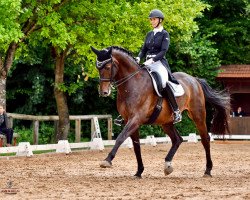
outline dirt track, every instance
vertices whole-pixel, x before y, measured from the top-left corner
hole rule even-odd
[[[243,199],[250,199],[250,142],[215,142],[211,144],[212,157],[214,165],[212,172],[213,178],[202,178],[205,167],[205,155],[201,143],[183,143],[176,155],[173,162],[174,172],[168,176],[164,176],[163,168],[165,155],[171,144],[161,144],[156,147],[142,145],[142,153],[145,169],[142,179],[133,179],[132,176],[135,172],[137,167],[135,157],[132,150],[127,148],[120,148],[116,157],[113,162],[113,168],[109,169],[104,169],[99,167],[99,162],[105,158],[111,148],[106,148],[103,152],[95,151],[82,151],[74,152],[69,155],[59,154],[51,154],[35,155],[31,158],[17,157],[10,157],[9,160],[5,157],[0,157],[1,180],[0,185],[1,189],[6,187],[9,177],[13,182],[13,186],[21,190],[16,194],[0,194],[0,199],[67,199],[73,200],[78,199],[168,199],[195,199],[199,200],[208,199],[230,199],[234,200]]]

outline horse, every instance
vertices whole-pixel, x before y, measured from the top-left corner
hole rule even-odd
[[[97,55],[96,64],[100,77],[99,94],[103,97],[108,97],[111,93],[111,86],[117,87],[117,110],[124,120],[124,127],[116,139],[115,144],[106,158],[100,163],[100,167],[105,168],[112,167],[112,162],[121,144],[129,137],[132,139],[133,147],[137,163],[137,170],[134,176],[140,178],[144,170],[144,167],[141,155],[141,150],[139,136],[139,126],[147,124],[153,112],[159,97],[154,90],[151,78],[144,66],[137,63],[131,52],[121,47],[115,46],[108,47],[104,49],[99,50],[91,46],[92,51]],[[182,113],[185,109],[190,119],[194,122],[201,138],[201,142],[205,150],[206,160],[206,168],[203,176],[212,177],[211,172],[213,165],[210,150],[210,136],[208,133],[206,122],[206,102],[210,103],[214,109],[214,113],[211,125],[211,129],[212,133],[221,134],[225,134],[229,130],[228,125],[228,121],[230,106],[230,99],[227,92],[213,89],[209,86],[205,79],[196,78],[183,72],[175,72],[173,75],[183,87],[185,94],[177,98],[177,103]],[[161,111],[152,124],[160,125],[165,133],[170,137],[172,144],[170,149],[165,158],[164,172],[167,176],[173,172],[172,161],[175,154],[183,140],[173,123],[173,113],[167,99],[163,99]]]

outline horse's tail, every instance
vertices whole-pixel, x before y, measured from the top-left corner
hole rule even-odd
[[[211,132],[215,134],[223,134],[223,135],[227,132],[229,133],[228,119],[229,115],[230,107],[230,95],[225,91],[221,91],[213,90],[204,79],[198,79],[197,77],[198,82],[201,84],[205,98],[206,102],[210,103],[213,107],[214,107],[215,111],[211,124]]]

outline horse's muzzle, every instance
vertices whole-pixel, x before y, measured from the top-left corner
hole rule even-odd
[[[108,97],[111,93],[111,86],[110,86],[106,89],[103,88],[102,90],[100,87],[99,94],[100,96],[104,97]]]
[[[110,94],[110,92],[100,92],[99,95],[103,97],[108,97]]]

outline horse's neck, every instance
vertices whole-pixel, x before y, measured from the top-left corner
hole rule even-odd
[[[119,62],[119,67],[118,72],[116,77],[116,81],[119,81],[119,83],[123,82],[118,89],[118,93],[123,94],[124,94],[124,91],[142,91],[152,86],[152,82],[150,81],[150,77],[147,71],[145,70],[140,69],[138,65],[135,63]]]
[[[126,77],[131,75],[139,70],[139,66],[135,63],[136,62],[131,59],[133,58],[129,58],[126,56],[121,54],[117,54],[116,57],[115,57],[119,64],[118,65],[118,69],[119,67],[116,77],[116,79],[119,80]]]

